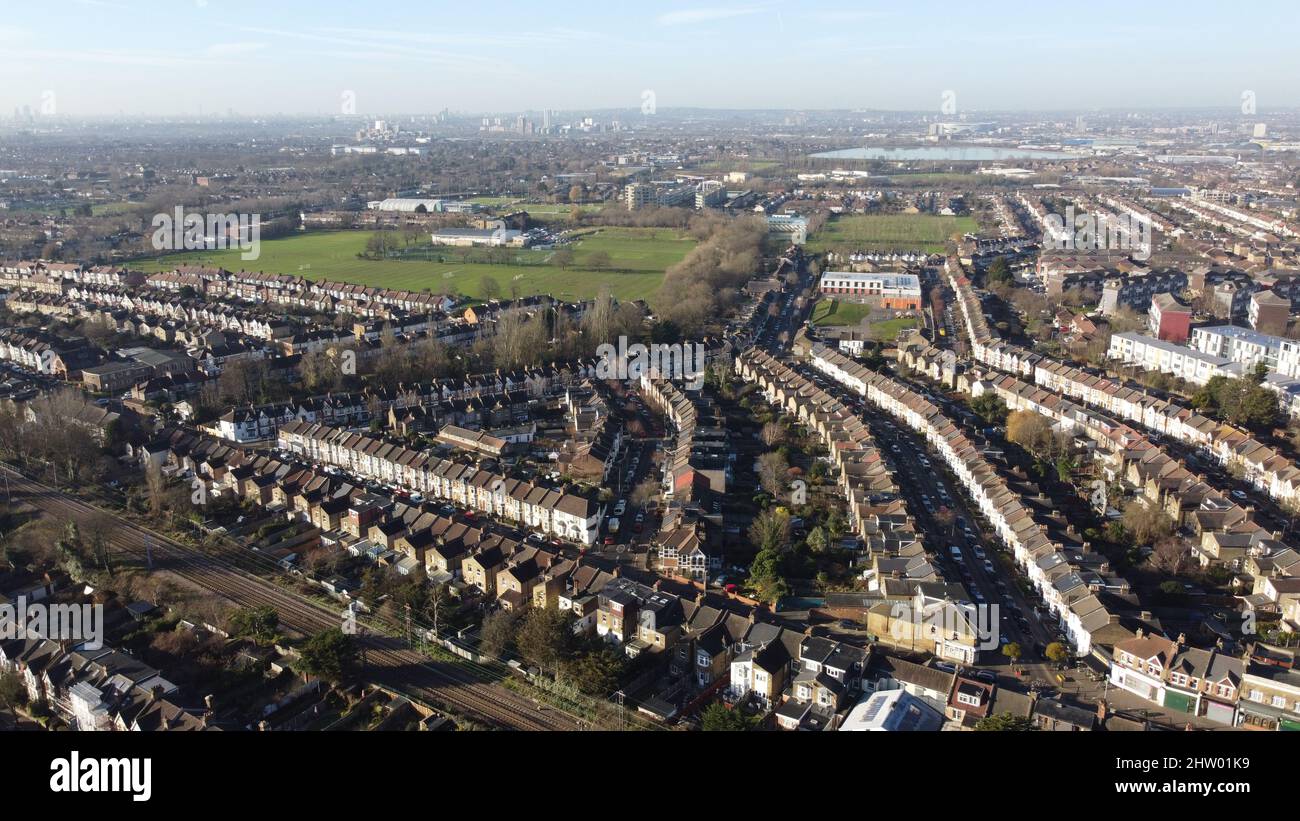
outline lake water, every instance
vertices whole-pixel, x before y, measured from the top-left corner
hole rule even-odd
[[[877,146],[832,151],[813,154],[812,158],[839,159],[857,159],[899,161],[955,161],[983,162],[992,161],[1069,160],[1083,158],[1087,155],[1068,152],[1039,149],[1005,148],[990,146],[960,146],[885,147]]]

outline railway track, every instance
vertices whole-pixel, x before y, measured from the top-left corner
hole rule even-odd
[[[523,730],[578,730],[585,726],[579,719],[526,698],[496,684],[483,681],[455,664],[432,660],[388,636],[371,634],[361,637],[368,668],[368,678],[395,691],[435,705],[442,703],[463,711],[467,716],[498,727]],[[340,615],[324,607],[305,601],[256,576],[115,515],[117,525],[105,540],[109,549],[171,573],[199,587],[217,593],[240,607],[267,606],[276,609],[284,626],[306,635],[340,625]],[[94,517],[112,514],[29,479],[5,467],[0,468],[8,478],[12,494],[53,515],[83,523]]]

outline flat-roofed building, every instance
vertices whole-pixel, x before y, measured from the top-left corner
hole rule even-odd
[[[1127,364],[1136,365],[1146,370],[1170,374],[1197,385],[1203,385],[1215,376],[1240,376],[1240,367],[1234,365],[1231,360],[1151,337],[1130,332],[1112,334],[1107,357]]]
[[[847,301],[869,304],[889,310],[920,310],[922,293],[919,278],[916,274],[881,273],[827,272],[822,275],[819,290],[824,295]]]
[[[1224,325],[1197,328],[1192,332],[1190,345],[1197,350],[1241,364],[1244,370],[1249,370],[1262,363],[1270,371],[1289,377],[1300,377],[1300,342],[1236,326]]]

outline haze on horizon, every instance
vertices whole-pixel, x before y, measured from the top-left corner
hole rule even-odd
[[[931,0],[903,3],[707,1],[600,6],[563,0],[542,6],[510,0],[495,4],[491,15],[477,4],[402,0],[368,6],[331,0],[264,3],[242,0],[56,0],[7,8],[0,24],[0,116],[53,99],[58,116],[240,114],[335,115],[350,91],[358,115],[398,112],[636,109],[649,89],[660,108],[925,110],[938,107],[941,91],[954,90],[959,110],[1061,110],[1236,107],[1244,89],[1254,91],[1261,111],[1300,105],[1294,6],[1270,0],[1234,5],[1243,13],[1225,16],[1222,5],[1200,0],[1157,7],[1103,0],[1069,14],[1045,3],[961,4]]]

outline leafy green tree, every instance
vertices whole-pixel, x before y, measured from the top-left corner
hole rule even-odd
[[[1269,430],[1277,424],[1280,416],[1278,398],[1274,393],[1252,378],[1229,378],[1215,375],[1192,396],[1193,407],[1230,424],[1243,426],[1258,430]]]
[[[975,731],[996,731],[1000,732],[1011,731],[1031,731],[1036,730],[1029,718],[1013,715],[1009,712],[996,715],[988,716],[977,721],[974,727]]]
[[[1000,426],[1005,425],[1009,411],[1003,399],[993,392],[986,392],[970,401],[971,410],[988,426]]]
[[[309,674],[336,684],[349,679],[360,669],[359,650],[353,637],[343,633],[341,629],[331,628],[314,635],[301,647],[302,668]]]
[[[784,577],[782,570],[782,557],[772,550],[761,550],[750,567],[750,583],[759,599],[774,603],[789,593],[789,586]]]
[[[754,730],[757,726],[759,720],[755,717],[746,716],[737,709],[729,708],[718,702],[713,702],[701,713],[701,723],[703,731],[720,732],[740,732]]]
[[[275,609],[269,606],[240,609],[230,616],[228,626],[232,636],[249,638],[259,645],[268,645],[278,638],[279,614]]]
[[[627,667],[627,656],[608,646],[600,646],[580,653],[566,663],[564,673],[584,693],[595,696],[607,696],[617,689]]]

